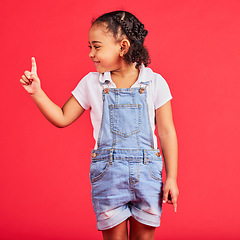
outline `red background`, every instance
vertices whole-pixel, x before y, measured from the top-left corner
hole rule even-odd
[[[1,22],[0,54],[1,72],[1,87],[0,102],[1,106],[0,171],[0,240],[58,240],[101,239],[101,232],[97,232],[95,219],[91,202],[89,177],[90,151],[94,145],[88,110],[76,123],[64,129],[55,128],[41,114],[19,82],[24,71],[32,69],[30,59],[33,55],[37,60],[38,72],[44,90],[53,101],[62,106],[71,95],[72,91],[83,76],[95,69],[88,56],[88,32],[92,18],[109,11],[121,9],[132,12],[144,23],[149,32],[146,43],[151,55],[152,63],[150,67],[166,79],[173,95],[172,105],[179,143],[179,173],[178,182],[180,190],[178,205],[178,213],[173,212],[172,206],[164,205],[161,227],[156,230],[156,239],[174,240],[181,239],[240,239],[239,217],[240,213],[239,173],[240,161],[239,132],[240,49],[239,45],[240,39],[240,2],[236,0],[197,1],[177,0],[153,0],[141,2],[136,0],[124,0],[120,1],[100,0],[83,1],[71,0],[11,1],[3,0],[1,4],[0,14]]]

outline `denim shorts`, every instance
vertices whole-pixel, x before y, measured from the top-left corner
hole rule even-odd
[[[162,157],[158,149],[139,150],[137,149],[104,149],[102,150],[92,150],[90,170],[90,179],[92,187],[92,201],[97,220],[97,226],[98,230],[105,230],[116,226],[127,219],[132,216],[134,218],[139,222],[146,225],[157,227],[160,225],[160,220],[162,209],[162,185],[162,172],[163,164]]]

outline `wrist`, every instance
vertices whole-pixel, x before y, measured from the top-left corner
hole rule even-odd
[[[30,93],[30,95],[34,102],[42,101],[40,100],[43,99],[45,94],[43,90],[41,88],[36,91],[32,93]]]
[[[166,176],[166,180],[177,181],[177,176]]]
[[[29,93],[32,98],[34,98],[41,97],[43,93],[43,91],[40,87],[39,89],[34,91],[34,92]]]

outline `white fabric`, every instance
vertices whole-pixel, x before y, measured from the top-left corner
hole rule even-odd
[[[116,88],[116,84],[112,81],[110,72],[106,72],[102,74],[97,72],[90,72],[79,82],[77,86],[72,92],[73,95],[84,109],[86,110],[90,108],[90,115],[93,127],[93,136],[95,140],[95,145],[94,149],[97,149],[97,141],[101,123],[103,105],[102,98],[102,91],[103,89],[100,83],[104,83],[106,80],[110,81],[108,86],[111,88]],[[155,110],[162,106],[167,102],[172,99],[171,93],[167,83],[163,77],[159,74],[153,72],[150,68],[146,67],[142,64],[139,75],[137,81],[130,87],[135,88],[141,87],[139,83],[149,81],[149,84],[147,88],[147,100],[149,108],[149,115],[151,127],[154,134],[155,129]],[[154,148],[157,148],[157,138],[155,134],[153,135],[154,141]]]

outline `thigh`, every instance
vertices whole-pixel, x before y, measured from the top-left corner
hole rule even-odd
[[[154,240],[155,233],[155,229],[157,228],[150,226],[146,225],[139,222],[132,217],[129,219],[130,223],[130,239],[132,240],[143,239],[150,240]]]
[[[102,231],[103,237],[104,240],[127,240],[128,238],[127,219],[125,221],[114,227],[107,230],[104,230]]]

